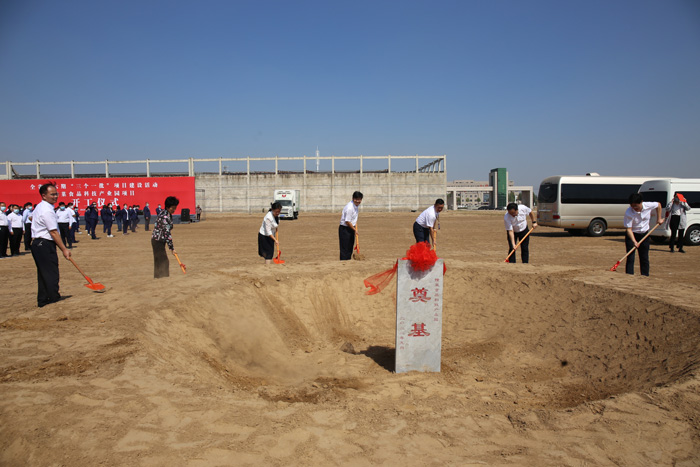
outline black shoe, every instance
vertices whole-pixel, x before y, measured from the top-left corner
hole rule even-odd
[[[685,253],[686,252],[682,249],[677,250],[681,253]]]

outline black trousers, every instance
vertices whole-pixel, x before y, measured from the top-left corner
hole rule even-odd
[[[340,256],[340,261],[349,260],[352,258],[352,253],[354,245],[355,235],[354,230],[346,225],[339,225],[339,229],[338,234],[339,234]]]
[[[154,261],[154,278],[158,278],[169,277],[169,262],[166,251],[166,242],[160,242],[152,238],[151,243],[153,251]]]
[[[20,255],[20,247],[22,242],[23,234],[23,230],[20,226],[20,228],[12,228],[12,235],[10,238],[10,247],[11,255],[16,256]]]
[[[523,240],[518,248],[521,249],[521,258],[523,263],[529,263],[529,241],[530,239],[529,236]],[[516,243],[522,240],[529,231],[529,228],[525,230],[520,232],[513,232],[514,236],[514,240]],[[516,257],[517,253],[513,253],[509,259],[509,263],[517,263],[517,259]],[[507,239],[509,246],[509,253],[514,249],[514,245],[510,244],[510,238],[507,233]]]
[[[674,246],[674,242],[676,242],[676,245],[679,251],[683,251],[683,241],[685,229],[679,229],[680,222],[681,216],[671,216],[670,224],[671,235],[669,245],[670,243],[670,248],[673,252]]]
[[[107,233],[107,235],[111,235],[111,231],[113,222],[110,220],[106,221],[103,221],[103,233]]]
[[[130,220],[124,220],[122,221],[123,229],[123,233],[126,234],[127,234],[128,227],[130,223]]]
[[[0,226],[0,258],[7,256],[7,251],[9,235],[9,226]]]
[[[146,217],[144,218],[145,224],[145,231],[149,231],[150,219],[150,217]]]
[[[135,218],[131,220],[131,231],[134,232],[135,232],[136,226],[138,222],[138,218]]]
[[[58,223],[59,231],[61,239],[62,242],[68,247],[72,247],[72,240],[70,236],[69,227],[69,223]]]
[[[39,238],[33,240],[31,247],[32,255],[37,268],[37,278],[38,284],[37,303],[39,307],[58,301],[61,297],[59,293],[59,267],[58,258],[56,252],[56,245],[53,241]]]
[[[648,237],[639,247],[636,252],[632,252],[627,256],[625,269],[627,274],[634,274],[635,254],[639,254],[640,264],[640,270],[642,275],[649,276],[650,267],[649,258],[650,239]],[[626,251],[630,251],[634,246],[630,238],[625,234],[625,239]],[[638,233],[633,232],[636,241],[638,242],[645,236],[647,232]]]
[[[25,251],[29,251],[31,248],[31,223],[25,223],[24,240]]]
[[[416,222],[414,222],[413,227],[413,231],[416,243],[425,242],[430,243],[431,240],[430,235],[430,229],[421,226]]]

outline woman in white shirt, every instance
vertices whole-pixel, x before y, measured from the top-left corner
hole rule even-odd
[[[671,235],[669,243],[670,247],[670,252],[674,253],[674,243],[676,243],[679,252],[684,253],[683,244],[684,235],[687,224],[687,219],[686,212],[690,210],[690,207],[686,201],[685,197],[679,193],[675,193],[672,201],[667,204],[666,209],[668,216],[669,227],[671,231]]]
[[[259,255],[265,259],[265,264],[271,264],[274,254],[275,246],[278,242],[276,236],[277,230],[279,225],[278,218],[282,207],[280,203],[276,202],[271,204],[271,208],[265,216],[258,234],[258,243]]]

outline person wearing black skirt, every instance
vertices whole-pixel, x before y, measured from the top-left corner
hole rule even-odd
[[[154,258],[154,278],[158,278],[169,277],[169,261],[165,249],[166,242],[173,255],[176,254],[173,244],[171,233],[173,225],[172,216],[180,202],[176,197],[171,196],[165,199],[165,209],[161,211],[156,220],[152,235],[151,241]]]
[[[281,210],[281,204],[277,202],[271,204],[271,208],[265,216],[258,234],[258,254],[265,259],[265,264],[270,264],[274,256],[275,244],[278,244],[276,233],[279,226],[278,217]]]

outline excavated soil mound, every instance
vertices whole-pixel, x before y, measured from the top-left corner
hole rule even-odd
[[[643,390],[677,381],[696,368],[700,359],[700,321],[686,310],[659,301],[547,274],[507,274],[467,268],[450,268],[445,280],[444,339],[441,377],[456,391],[472,387],[474,383],[489,380],[524,390],[512,393],[522,407],[568,407],[618,394]],[[174,363],[185,363],[184,371],[218,376],[210,380],[215,386],[224,382],[238,389],[262,394],[265,398],[304,402],[324,400],[324,388],[360,390],[388,377],[393,367],[395,311],[393,287],[376,296],[360,296],[357,284],[362,284],[362,273],[329,272],[296,279],[286,276],[261,278],[231,277],[230,287],[207,290],[195,305],[171,303],[155,310],[147,321],[147,332],[155,337],[151,350]],[[372,359],[385,371],[366,378],[352,370],[355,366],[331,364],[336,359]],[[331,365],[317,361],[316,350],[323,350]],[[351,352],[340,349],[349,343]]]

